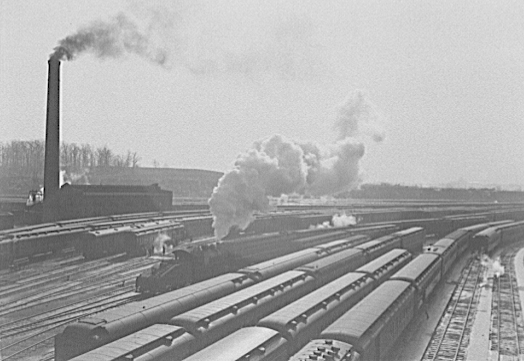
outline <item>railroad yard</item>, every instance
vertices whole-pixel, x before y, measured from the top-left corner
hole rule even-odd
[[[0,299],[1,308],[0,315],[1,354],[4,360],[54,360],[54,336],[63,330],[66,325],[76,320],[137,299],[140,295],[135,292],[135,279],[144,269],[151,266],[155,261],[143,257],[124,260],[121,255],[85,262],[81,256],[43,261],[14,272],[5,271],[1,272]]]
[[[524,361],[524,126],[524,68],[524,1],[431,2],[305,1],[40,1],[0,1],[2,24],[0,40],[2,94],[0,148],[0,361]]]
[[[524,277],[524,223],[512,221],[524,219],[524,209],[510,208],[476,210],[470,213],[454,210],[452,221],[439,210],[437,219],[427,212],[412,215],[413,219],[387,220],[394,212],[361,212],[362,224],[338,227],[326,225],[322,220],[339,214],[339,210],[307,210],[303,215],[298,211],[262,217],[251,228],[252,232],[219,242],[208,236],[192,238],[166,249],[150,242],[140,253],[99,252],[97,257],[84,257],[85,246],[45,254],[15,262],[0,271],[0,360],[117,360],[115,350],[119,350],[121,359],[153,360],[170,359],[205,360],[229,342],[246,344],[242,360],[270,360],[353,360],[359,353],[362,360],[521,360],[524,353],[524,323],[522,312]],[[137,293],[136,279],[156,267],[158,277],[170,251],[191,253],[198,260],[197,252],[202,252],[207,266],[224,252],[250,253],[257,249],[259,256],[243,260],[243,268],[221,268],[193,282],[187,281],[163,293]],[[362,338],[375,333],[388,339],[381,343],[393,342],[387,354],[377,353],[378,347],[347,346],[352,338],[332,336],[348,331],[336,331],[338,319],[360,317],[359,309],[380,299],[380,290],[394,287],[395,282],[404,284],[393,309],[406,309],[405,324],[397,322],[376,326],[392,308],[385,308]],[[188,214],[175,218],[179,225],[189,218],[188,229],[198,230],[195,219],[199,219],[204,228],[209,228],[208,216]],[[274,327],[267,341],[255,340],[253,346],[239,336]],[[200,324],[207,323],[203,337],[190,327],[192,316]],[[336,342],[336,354],[316,344],[320,342]],[[161,334],[160,324],[165,324],[158,342],[152,339],[142,344],[145,335]],[[352,293],[348,293],[342,277],[355,281]],[[301,315],[286,316],[286,305],[291,310],[305,308]],[[171,306],[189,296],[195,300],[184,306]],[[375,272],[360,270],[369,262],[377,264]],[[97,324],[115,334],[106,336],[95,328]],[[507,234],[495,246],[493,234]],[[177,272],[182,272],[183,258],[177,258]],[[482,243],[481,234],[491,234],[488,243]],[[295,317],[284,322],[285,326],[273,326],[287,317]],[[295,228],[282,232],[286,221]],[[411,277],[409,268],[413,269],[421,275]],[[197,301],[203,292],[207,293],[206,300]],[[137,324],[139,311],[145,320]],[[403,247],[405,254],[392,253]],[[261,252],[261,244],[272,252]],[[220,311],[215,314],[217,307],[233,311]],[[396,313],[391,313],[388,319],[395,320]],[[215,360],[223,360],[217,352]]]

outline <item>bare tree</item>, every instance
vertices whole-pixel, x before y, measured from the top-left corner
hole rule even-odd
[[[131,164],[132,162],[132,167],[135,168],[139,166],[139,164],[138,164],[141,159],[137,154],[135,151],[133,154],[132,152],[132,157]]]
[[[97,148],[97,151],[96,151],[98,163],[97,166],[101,166],[106,167],[111,166],[113,163],[113,156],[114,158],[113,152],[106,146],[108,145],[103,145],[105,146],[101,148]]]

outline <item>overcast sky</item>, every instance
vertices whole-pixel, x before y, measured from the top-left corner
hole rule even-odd
[[[62,64],[61,140],[109,147],[118,153],[137,151],[146,167],[157,161],[160,166],[228,171],[239,153],[247,150],[255,141],[279,134],[292,139],[329,143],[337,137],[333,128],[337,109],[351,91],[362,90],[382,115],[380,122],[387,136],[380,144],[364,138],[366,149],[361,162],[364,182],[399,182],[409,184],[437,184],[462,179],[473,182],[524,185],[524,1],[429,1],[221,0],[198,1],[0,0],[0,141],[44,139],[48,56],[60,40],[97,21],[115,24],[116,17],[149,37],[144,57],[134,54],[101,58],[88,52]]]

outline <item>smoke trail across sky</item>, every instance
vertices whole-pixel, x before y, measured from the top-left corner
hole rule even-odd
[[[60,60],[72,60],[86,52],[100,58],[117,58],[133,54],[166,68],[183,67],[196,76],[205,76],[224,73],[232,74],[273,73],[284,79],[294,79],[306,77],[324,70],[325,66],[321,64],[314,49],[319,49],[314,39],[316,27],[307,15],[301,14],[295,9],[279,6],[273,1],[245,0],[237,2],[218,2],[214,0],[194,1],[138,1],[125,13],[120,13],[107,20],[98,20],[81,27],[74,33],[59,41],[52,55]]]
[[[255,142],[252,148],[238,156],[233,169],[222,177],[214,190],[209,202],[214,221],[213,225],[217,238],[222,238],[227,235],[231,226],[237,226],[244,230],[254,218],[254,211],[264,212],[269,210],[269,196],[279,197],[284,194],[307,194],[317,196],[330,195],[349,190],[356,187],[360,182],[359,163],[364,154],[364,145],[360,138],[362,136],[369,136],[376,141],[382,141],[385,135],[378,125],[379,114],[373,105],[362,91],[356,91],[348,96],[339,108],[334,128],[337,133],[336,140],[333,144],[321,145],[311,142],[297,142],[280,135],[275,135],[267,139]]]
[[[75,58],[83,52],[90,52],[101,58],[117,58],[122,56],[126,53],[133,53],[150,60],[160,65],[164,65],[167,60],[167,54],[166,50],[160,47],[154,46],[149,34],[140,31],[137,25],[125,15],[121,13],[109,21],[105,22],[101,21],[96,21],[89,25],[81,28],[74,34],[62,39],[52,55],[58,57],[59,60],[71,60]]]

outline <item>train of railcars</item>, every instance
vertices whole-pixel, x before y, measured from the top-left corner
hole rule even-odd
[[[310,296],[306,296],[292,305],[287,306],[257,323],[258,328],[244,329],[237,334],[233,334],[189,358],[191,361],[202,360],[214,353],[221,360],[235,360],[244,358],[228,357],[238,351],[238,356],[260,360],[287,360],[287,356],[292,352],[303,345],[307,340],[318,334],[320,326],[316,330],[313,326],[315,317],[321,320],[327,315],[315,313],[329,309],[330,304],[326,299],[316,308],[301,309],[298,304]],[[475,233],[488,227],[504,222],[496,222],[492,223],[476,225],[460,229],[446,236],[442,241],[457,241],[455,246],[448,245],[451,252],[439,252],[446,246],[446,242],[436,242],[434,248],[425,248],[426,253],[420,256],[404,268],[396,273],[393,278],[411,283],[418,291],[418,295],[415,299],[418,309],[425,302],[440,279],[449,269],[452,265],[447,259],[463,252]],[[338,343],[338,340],[317,340],[317,345],[310,345],[305,353],[316,351],[318,344],[332,343]],[[356,349],[351,345],[346,345],[348,357]],[[254,345],[266,345],[263,353]],[[286,314],[284,310],[297,317],[278,317]],[[259,327],[268,327],[273,329],[262,331]],[[235,344],[243,344],[242,348],[233,348]],[[228,349],[227,357],[220,353]],[[334,355],[333,352],[328,352],[324,355]],[[333,349],[326,347],[324,351]]]
[[[353,306],[412,259],[411,255],[407,250],[395,249],[350,273],[344,275],[290,304],[263,318],[257,322],[255,327],[247,327],[239,330],[198,352],[185,360],[192,361],[211,359],[224,360],[251,360],[255,359],[274,360],[286,360],[311,339],[318,335],[323,329]],[[265,346],[263,350],[259,349],[261,345]]]
[[[201,232],[208,232],[207,227],[211,227],[211,216],[207,215],[203,216],[201,211],[190,211],[184,212],[169,211],[165,212],[151,212],[87,218],[83,219],[65,220],[53,223],[48,223],[0,232],[0,268],[13,264],[17,260],[29,259],[47,253],[58,253],[63,250],[76,248],[85,254],[86,258],[93,258],[112,254],[125,252],[131,255],[144,254],[145,244],[154,239],[154,233],[163,238],[168,234],[171,243],[175,244],[185,239],[190,239]],[[172,225],[167,229],[161,230],[159,225],[158,233],[153,231],[155,224],[159,224],[167,221],[178,222],[183,225],[184,229],[177,225]],[[143,229],[147,222],[148,230]],[[193,234],[188,234],[186,230],[190,230]]]
[[[356,234],[365,235],[376,237],[395,231],[396,227],[389,225],[381,226],[357,227],[347,227],[328,229],[317,229],[289,232],[285,234],[276,233],[237,239],[218,241],[211,239],[183,244],[173,250],[173,256],[164,258],[161,263],[142,273],[136,280],[136,288],[138,292],[149,294],[155,294],[168,291],[219,274],[284,255],[296,251],[334,240],[346,238]]]
[[[497,225],[484,230],[476,234],[473,239],[473,245],[476,251],[483,253],[490,253],[497,247],[502,244],[507,244],[522,240],[522,234],[524,231],[524,221],[506,224]]]
[[[314,212],[278,212],[266,215],[259,215],[251,225],[245,230],[241,232],[232,230],[227,239],[231,239],[252,234],[263,234],[271,232],[277,232],[297,230],[328,222],[332,216],[331,214]],[[426,221],[421,221],[418,225],[425,226],[429,233],[432,232],[438,236],[446,234],[455,229],[465,226],[495,219],[495,213],[491,214],[485,214],[477,217],[469,215],[457,215]],[[185,234],[188,239],[195,239],[212,233],[212,217],[206,216],[189,217],[179,220],[185,229]],[[357,217],[365,218],[369,221],[381,220],[386,221],[399,218],[404,219],[426,214],[426,212],[412,210],[401,216],[394,216],[396,212],[374,212],[357,214]],[[107,232],[96,237],[102,239],[96,244],[103,243],[108,250],[112,248],[119,249],[111,244],[120,242],[119,237],[116,232]],[[405,227],[417,225],[417,222],[411,221],[396,221],[400,223],[405,222]],[[83,249],[90,249],[89,245],[84,245]],[[102,253],[108,254],[107,249]],[[505,213],[497,215],[502,217]],[[116,239],[111,238],[114,235]]]
[[[145,255],[145,251],[141,253],[142,248],[148,243],[153,244],[154,236],[163,233],[171,234],[172,239],[184,238],[184,229],[179,223],[167,220],[153,220],[144,219],[135,221],[134,225],[128,221],[98,222],[94,224],[77,224],[37,229],[30,231],[21,231],[0,240],[0,268],[13,264],[16,260],[33,258],[50,253],[57,254],[68,249],[80,250],[88,258],[116,253],[126,253],[133,255],[140,253]],[[113,234],[115,242],[97,243],[97,238],[102,239],[99,235]],[[83,242],[87,239],[95,244],[91,246]],[[124,242],[124,237],[120,237],[120,232],[127,237]]]
[[[329,254],[333,249],[314,248],[304,250],[242,269],[236,272],[224,274],[183,288],[114,309],[86,318],[66,327],[64,331],[55,337],[55,357],[57,361],[65,360],[146,327],[164,320],[251,285],[273,275],[278,271],[282,272],[293,268]],[[343,245],[337,244],[335,249],[343,249]]]
[[[151,254],[154,253],[155,247],[162,249],[168,244],[175,246],[187,239],[187,235],[184,226],[178,222],[164,221],[145,223],[134,225],[83,232],[78,239],[78,244],[76,248],[86,259],[91,259],[98,258],[113,254],[123,253],[127,253],[132,256]]]
[[[305,310],[309,309],[308,304],[317,310],[327,305],[321,315],[310,312],[309,326],[303,330],[318,328],[345,308],[357,302],[387,278],[389,274],[399,269],[411,259],[411,254],[405,250],[396,249],[358,268],[364,262],[361,250],[347,249],[340,254],[345,253],[345,262],[337,253],[267,280],[175,317],[168,322],[172,325],[170,329],[163,325],[153,325],[136,333],[75,358],[74,361],[127,359],[132,356],[136,360],[181,360],[230,333],[242,334],[243,330],[236,331],[242,326],[255,323],[268,314],[268,323],[280,314],[286,319],[298,314],[298,309]],[[149,336],[159,333],[159,330],[173,336],[168,342],[162,342]],[[238,348],[244,348],[248,345],[243,338],[230,352],[238,352]],[[285,304],[289,312],[284,314],[276,310]],[[223,360],[222,355],[217,354],[207,359]],[[332,272],[338,267],[332,267],[333,262],[339,265],[336,273]],[[299,298],[314,289],[318,289],[304,297]],[[318,285],[323,286],[319,292]],[[160,339],[166,341],[161,334]],[[207,357],[214,353],[207,353]],[[291,301],[295,308],[290,306]]]
[[[154,324],[163,322],[170,318],[211,301],[273,276],[277,273],[299,267],[299,263],[303,264],[312,261],[312,257],[319,258],[317,277],[321,274],[320,269],[332,270],[331,265],[336,263],[345,267],[359,266],[363,261],[363,250],[351,248],[355,241],[363,246],[369,238],[365,236],[356,236],[343,240],[338,240],[323,244],[285,256],[242,269],[234,273],[229,273],[173,291],[141,301],[123,306],[114,310],[109,310],[95,316],[87,318],[69,326],[55,338],[55,356],[58,361],[66,360],[72,357]],[[368,257],[376,257],[383,250],[379,248],[374,248]],[[412,231],[420,236],[420,248],[422,248],[423,234],[416,229]],[[336,258],[320,258],[321,255],[331,255]],[[403,241],[398,241],[390,244],[399,245]],[[304,273],[312,273],[312,270],[303,270]],[[409,239],[411,234],[407,234],[403,237]]]
[[[137,228],[136,236],[147,237],[138,231],[138,228],[145,224],[153,225],[168,221],[176,222],[186,213],[174,212],[151,212],[142,214],[130,214],[63,221],[21,228],[2,232],[0,236],[0,268],[6,267],[13,264],[16,260],[30,259],[42,254],[59,253],[64,250],[77,248],[90,249],[86,245],[82,245],[78,239],[83,235],[89,232],[113,229],[124,229],[133,225]],[[137,251],[132,248],[121,250],[110,242],[99,243],[101,254],[108,254],[110,250],[115,249],[132,253]],[[129,243],[141,246],[141,238]]]
[[[86,219],[69,220],[0,232],[0,267],[5,267],[13,264],[16,260],[30,258],[40,254],[57,253],[65,249],[71,249],[76,246],[75,242],[81,233],[106,228],[117,228],[137,222],[150,222],[170,219],[178,221],[184,226],[188,240],[212,233],[212,217],[200,211],[175,212],[167,211],[97,217]],[[448,233],[452,230],[476,222],[472,219],[463,219],[459,218],[444,221],[440,218],[412,221],[395,221],[400,227],[423,226],[429,234],[434,234],[438,237]],[[282,212],[282,221],[276,223],[280,231],[303,227],[307,225],[324,223],[329,216],[325,213],[311,211],[307,212]],[[500,210],[491,210],[482,213],[487,222],[507,218],[518,220],[524,219],[524,209],[508,208]],[[263,215],[250,226],[257,232],[266,232],[272,229],[272,221],[277,218],[276,215]],[[381,217],[379,212],[355,212],[355,217],[370,220],[387,220],[392,217],[396,219],[394,212],[383,212]],[[120,249],[112,244],[113,240],[110,236],[117,232],[107,232],[105,241],[100,234],[96,241],[107,249],[101,250],[100,254],[109,254],[111,249]],[[412,217],[434,212],[419,212],[412,210],[400,217]],[[446,211],[440,210],[440,214],[456,213],[458,209],[451,209]],[[141,251],[128,249],[130,253],[142,253]],[[118,235],[114,242],[121,242]],[[89,245],[84,245],[83,249],[89,249]]]
[[[513,222],[492,227],[489,223],[464,230],[463,234],[448,235],[444,242],[437,242],[435,248],[431,247],[404,267],[336,321],[329,326],[317,337],[290,359],[294,361],[307,359],[316,352],[321,351],[318,355],[323,355],[328,350],[335,351],[329,347],[319,350],[321,347],[337,344],[338,354],[330,353],[335,360],[374,360],[387,359],[386,355],[398,337],[423,306],[440,280],[453,264],[447,260],[459,257],[461,250],[475,250],[479,242],[483,241],[488,243],[483,250],[493,251],[495,247],[509,244],[524,237],[524,222]],[[469,245],[463,248],[462,243],[468,241]],[[495,246],[488,246],[491,240]],[[448,242],[454,239],[456,243]],[[452,250],[447,253],[446,248]]]

